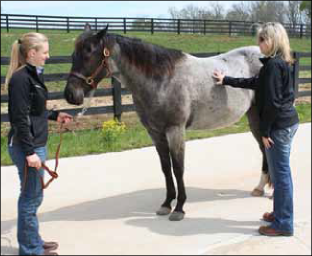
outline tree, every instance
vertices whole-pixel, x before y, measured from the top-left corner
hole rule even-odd
[[[217,1],[218,2],[213,2],[212,6],[211,4],[210,12],[212,15],[213,19],[219,20],[223,20],[225,17],[225,11],[223,6]]]
[[[227,20],[247,21],[249,21],[251,18],[251,9],[250,2],[246,1],[243,1],[237,4],[234,4],[227,14],[226,17]]]
[[[286,13],[288,20],[288,21],[291,25],[291,28],[296,31],[297,25],[302,23],[302,13],[300,9],[301,3],[301,1],[288,1],[288,5],[286,9],[287,10]]]
[[[277,22],[284,23],[285,19],[285,7],[284,2],[280,1],[255,1],[251,2],[251,20],[257,22]]]
[[[300,10],[304,12],[310,19],[311,21],[311,2],[309,1],[302,1],[300,6]]]

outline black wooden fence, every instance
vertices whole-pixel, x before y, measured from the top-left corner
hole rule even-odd
[[[106,24],[110,24],[110,31],[117,32],[122,32],[125,34],[130,31],[137,32],[148,32],[152,34],[156,32],[187,33],[212,34],[243,35],[255,35],[256,29],[255,24],[260,22],[221,20],[207,20],[185,19],[171,19],[149,18],[127,18],[117,17],[113,18],[103,17],[75,17],[53,16],[31,15],[5,14],[1,14],[1,28],[6,30],[8,32],[12,29],[29,29],[38,31],[43,30],[64,30],[68,32],[76,30],[82,30],[87,21],[96,31],[106,26]],[[301,38],[306,37],[311,37],[311,24],[299,24],[295,25],[286,23],[284,25],[290,37],[297,37]]]
[[[122,96],[131,94],[127,89],[123,88],[119,82],[116,79],[112,78],[112,88],[103,89],[99,89],[95,92],[94,96],[98,97],[103,96],[113,96],[113,106],[107,106],[91,107],[86,110],[85,115],[104,114],[108,114],[113,113],[116,118],[120,119],[123,112],[130,112],[135,111],[135,106],[132,104],[122,104]],[[293,82],[296,93],[296,97],[311,96],[311,90],[305,91],[299,91],[299,84],[304,84],[311,83],[311,78],[299,78],[299,71],[311,71],[311,66],[300,66],[299,64],[300,58],[305,57],[311,57],[311,53],[307,53],[295,52],[294,55],[296,61],[292,68],[293,76]],[[48,74],[44,75],[44,77],[46,82],[55,81],[62,81],[67,80],[68,74],[60,73],[62,74]],[[71,63],[71,57],[65,56],[59,57],[51,57],[46,63],[50,64]],[[55,100],[64,99],[63,92],[53,92],[49,94],[49,100]],[[61,109],[61,110],[70,114],[75,115],[81,112],[83,108],[76,108],[74,109]],[[217,55],[221,53],[198,53],[194,54],[191,54],[197,57],[211,57]],[[1,57],[1,65],[9,65],[9,57]],[[9,122],[8,114],[1,114],[1,122]],[[1,95],[1,103],[8,103],[8,95]],[[1,76],[1,84],[3,84],[5,80],[5,77]]]

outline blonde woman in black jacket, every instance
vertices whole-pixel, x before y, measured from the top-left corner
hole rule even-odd
[[[293,186],[290,165],[290,156],[292,140],[298,128],[299,120],[297,112],[294,106],[295,95],[291,80],[291,75],[290,66],[293,62],[291,55],[289,40],[286,30],[281,24],[271,22],[263,25],[258,33],[258,43],[261,51],[266,57],[261,59],[263,65],[258,76],[250,78],[237,78],[229,77],[218,71],[214,71],[214,77],[217,81],[217,85],[224,85],[255,90],[256,94],[256,103],[260,117],[260,130],[262,134],[262,140],[266,150],[266,154],[268,161],[270,176],[274,186],[274,192],[273,197],[274,203],[273,212],[265,213],[262,218],[272,224],[268,226],[263,226],[259,228],[260,234],[270,236],[292,236],[294,232],[293,217]]]
[[[46,145],[48,137],[48,119],[64,123],[70,122],[73,116],[57,111],[49,111],[45,108],[48,97],[48,91],[43,80],[43,67],[46,61],[49,57],[49,44],[46,36],[39,33],[27,33],[13,43],[12,47],[10,67],[7,74],[6,81],[9,92],[9,116],[11,127],[8,140],[9,144],[8,150],[13,163],[17,166],[21,185],[21,190],[18,202],[18,220],[17,231],[20,255],[57,255],[57,252],[51,252],[59,248],[57,242],[44,242],[39,234],[39,225],[37,215],[37,211],[43,200],[43,193],[40,179],[44,174],[41,164],[46,160],[47,154]],[[24,183],[25,173],[24,175],[25,161],[29,169],[26,183]]]

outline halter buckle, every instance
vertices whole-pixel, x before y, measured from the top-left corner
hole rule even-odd
[[[86,83],[90,85],[92,85],[94,83],[94,79],[92,77],[88,77],[87,79],[86,77]]]
[[[109,57],[110,55],[110,53],[108,49],[106,48],[104,48],[103,54],[105,57]]]

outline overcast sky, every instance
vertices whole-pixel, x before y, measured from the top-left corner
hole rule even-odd
[[[170,7],[175,7],[179,10],[191,4],[202,7],[208,7],[211,2],[209,1],[1,1],[1,7],[2,5],[1,13],[16,14],[43,15],[68,16],[112,17],[145,17],[166,18],[170,17],[168,11]],[[227,10],[234,3],[239,1],[219,1]]]

